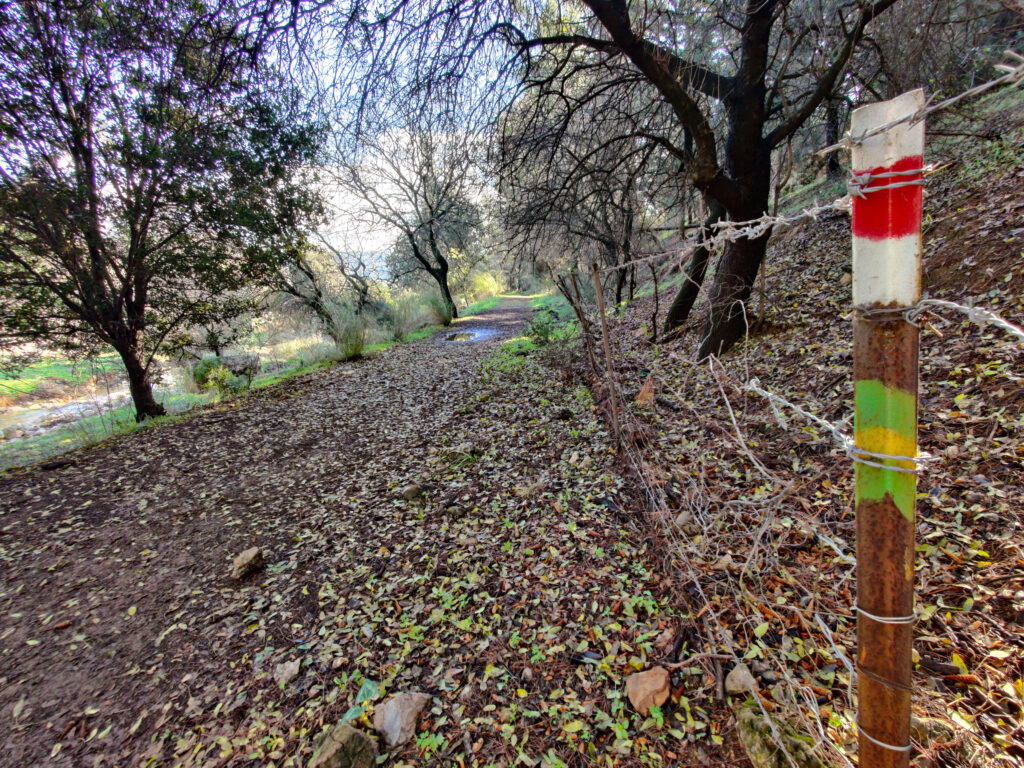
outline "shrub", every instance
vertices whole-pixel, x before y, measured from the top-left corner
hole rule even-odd
[[[367,344],[368,328],[366,320],[347,305],[339,305],[332,313],[333,332],[332,336],[337,347],[338,359],[343,360],[357,359],[361,357]]]
[[[473,301],[479,301],[500,294],[503,289],[501,282],[497,276],[490,272],[475,272],[470,278],[467,293]]]
[[[427,312],[422,297],[414,294],[406,294],[400,297],[393,299],[388,303],[384,322],[388,328],[391,338],[398,341],[428,324]]]
[[[440,294],[431,294],[426,299],[426,306],[438,324],[445,326],[449,326],[453,320],[452,309]]]
[[[199,391],[206,391],[210,386],[210,378],[212,373],[219,368],[223,368],[219,358],[213,355],[208,355],[204,357],[192,367],[192,377]]]
[[[193,381],[200,392],[213,390],[221,394],[239,393],[250,385],[251,377],[244,375],[238,375],[229,368],[220,358],[211,355],[203,358],[191,368],[191,372]]]
[[[537,312],[528,324],[527,329],[529,335],[535,339],[540,344],[546,344],[552,340],[561,324],[558,316],[556,312],[548,307]]]
[[[206,388],[214,390],[221,394],[234,394],[245,390],[248,385],[248,381],[242,376],[236,376],[229,369],[222,365],[217,365],[208,374],[206,380],[207,384]]]

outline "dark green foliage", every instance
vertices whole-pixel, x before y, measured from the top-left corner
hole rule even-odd
[[[562,323],[557,313],[552,308],[545,308],[536,312],[534,316],[528,324],[527,329],[530,336],[540,344],[546,344],[553,339]]]
[[[305,189],[303,169],[310,167],[318,134],[297,114],[296,100],[270,72],[255,65],[254,40],[231,30],[239,28],[221,5],[215,10],[189,2],[112,4],[90,0],[73,5],[48,1],[5,4],[0,13],[0,165],[0,340],[33,341],[68,348],[112,346],[125,363],[139,419],[164,412],[153,398],[149,377],[153,357],[183,328],[209,327],[250,309],[244,289],[269,281],[278,264],[290,254],[299,230],[319,206]]]

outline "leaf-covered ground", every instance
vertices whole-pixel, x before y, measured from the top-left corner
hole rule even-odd
[[[605,424],[594,412],[588,391],[522,342],[509,342],[529,315],[528,302],[517,298],[453,328],[495,332],[482,342],[447,342],[447,333],[280,385],[177,423],[136,433],[75,454],[67,467],[12,471],[0,478],[0,717],[6,737],[0,760],[2,766],[302,765],[313,752],[315,738],[364,698],[417,689],[433,695],[417,738],[384,760],[389,765],[733,765],[738,759],[706,710],[714,680],[684,662],[674,664],[672,701],[647,719],[631,711],[623,681],[632,671],[679,659],[684,618],[656,570],[628,490],[616,472]],[[228,577],[232,556],[255,544],[268,551],[266,570],[241,585]],[[298,675],[282,685],[274,674],[297,660]],[[401,489],[422,483],[425,495],[406,502]],[[354,722],[369,729],[365,713]]]

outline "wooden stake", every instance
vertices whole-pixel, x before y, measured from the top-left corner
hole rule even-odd
[[[598,265],[593,263],[593,279],[595,287],[605,356],[605,365],[611,408],[612,425],[617,440],[620,446],[622,442],[622,435],[619,422],[616,389],[612,367],[611,350],[607,325],[603,295]]]
[[[590,333],[583,302],[576,278],[575,270],[571,274],[571,281],[576,301],[578,318],[581,324],[581,330],[583,335],[588,358],[593,374],[597,377],[598,371]]]

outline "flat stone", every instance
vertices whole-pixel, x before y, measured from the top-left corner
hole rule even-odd
[[[756,690],[756,681],[748,667],[742,663],[738,663],[727,675],[724,683],[726,692],[731,695],[744,695]]]
[[[796,734],[792,729],[780,722],[770,723],[755,705],[734,707],[737,732],[741,743],[752,765],[757,768],[826,768],[821,759],[813,750],[814,744],[807,737]],[[774,735],[781,734],[781,745]]]
[[[398,746],[407,742],[415,735],[418,717],[423,709],[431,699],[430,695],[418,692],[406,692],[391,696],[381,705],[374,708],[373,726],[376,731],[381,734],[389,747]]]
[[[234,558],[231,573],[231,578],[238,580],[244,579],[252,575],[261,570],[264,564],[264,558],[263,551],[258,547],[254,547],[244,551]]]
[[[957,739],[957,733],[952,723],[935,717],[925,717],[911,716],[911,733],[913,738],[923,744],[931,745],[937,742],[942,743],[954,743]]]
[[[347,724],[338,724],[328,733],[308,764],[308,768],[375,768],[377,751],[375,740],[369,735]]]
[[[281,663],[276,666],[274,672],[274,680],[280,685],[287,685],[293,681],[298,676],[301,665],[301,659],[294,659],[294,660]]]
[[[662,706],[667,700],[670,693],[670,677],[668,671],[662,667],[655,667],[651,669],[630,675],[627,679],[626,690],[630,701],[637,712],[646,716],[652,706]]]

